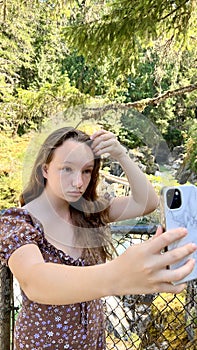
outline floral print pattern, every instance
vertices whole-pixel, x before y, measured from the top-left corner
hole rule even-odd
[[[74,350],[80,349],[95,350],[103,350],[106,348],[105,341],[105,325],[102,300],[96,300],[80,303],[65,305],[47,305],[36,303],[28,299],[24,292],[21,289],[22,299],[22,307],[17,318],[15,325],[14,349],[17,350],[25,349],[38,350],[48,349],[53,350],[61,350],[65,349]],[[91,258],[87,253],[75,260],[60,250],[56,248],[46,240],[42,226],[40,222],[29,214],[27,210],[16,208],[12,208],[4,211],[1,217],[0,224],[0,257],[1,263],[7,265],[9,257],[18,248],[25,244],[36,244],[39,248],[45,261],[61,264],[80,266],[88,265],[92,264]],[[98,263],[103,263],[102,258],[98,256]]]

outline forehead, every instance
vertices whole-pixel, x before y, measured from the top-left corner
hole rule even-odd
[[[53,160],[56,162],[60,163],[69,162],[78,164],[83,166],[87,163],[95,164],[94,163],[94,155],[90,147],[85,143],[79,142],[75,140],[71,139],[64,141],[64,143],[59,147],[55,150]]]

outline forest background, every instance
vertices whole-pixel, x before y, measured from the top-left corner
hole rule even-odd
[[[69,0],[0,0],[0,125],[1,133],[0,174],[0,209],[18,205],[18,198],[22,185],[22,173],[24,166],[24,158],[30,140],[50,121],[56,123],[59,118],[65,123],[77,113],[81,113],[80,121],[87,125],[91,125],[90,120],[116,133],[123,144],[130,149],[145,145],[140,128],[144,121],[147,126],[154,126],[155,133],[160,134],[170,150],[179,145],[184,146],[184,161],[193,172],[197,174],[197,5],[196,0],[153,1],[149,0]]]

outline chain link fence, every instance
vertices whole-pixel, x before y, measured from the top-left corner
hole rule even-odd
[[[113,349],[124,350],[159,350],[184,349],[193,350],[197,349],[197,281],[189,282],[186,290],[179,295],[165,294],[138,295],[118,296],[112,296],[104,299],[104,303],[106,318],[106,324],[107,350]],[[0,267],[0,350],[13,350],[13,335],[14,321],[21,304],[20,290],[16,280],[12,285],[12,277],[7,267]],[[114,245],[120,254],[130,245],[139,243],[149,238],[155,231],[155,227],[143,227],[145,226],[127,227],[113,226],[112,229]]]

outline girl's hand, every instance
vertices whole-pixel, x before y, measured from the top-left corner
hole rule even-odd
[[[105,153],[111,154],[110,155],[110,156],[117,160],[122,156],[126,154],[125,149],[120,143],[117,139],[115,135],[111,132],[102,129],[98,131],[97,131],[91,136],[91,140],[93,141],[92,145],[92,149],[94,153],[96,156],[100,156]]]
[[[156,239],[154,238],[161,236],[159,235],[163,234],[163,229],[161,225],[160,224],[157,228],[156,233],[149,239],[151,240],[152,239]]]
[[[105,130],[100,130],[91,135],[92,143],[92,149],[96,157],[106,153],[107,153],[119,163],[129,183],[130,188],[132,192],[127,196],[118,196],[113,199],[110,204],[109,213],[109,221],[111,222],[130,219],[136,217],[148,214],[155,209],[158,205],[158,197],[154,189],[154,188],[148,180],[146,176],[135,163],[127,153],[125,148],[121,145],[113,133],[109,132]]]
[[[170,230],[161,234],[161,230],[159,229],[156,237],[141,244],[137,244],[130,247],[121,255],[110,263],[112,263],[115,275],[119,276],[116,281],[110,283],[115,286],[115,293],[124,294],[140,294],[145,293],[145,294],[161,292],[180,293],[185,287],[185,283],[174,285],[173,282],[177,282],[185,277],[192,272],[195,264],[195,260],[189,258],[189,255],[194,252],[197,248],[195,244],[191,243],[175,249],[161,253],[165,247],[177,240],[182,238],[187,234],[187,230],[184,228],[177,228],[179,229]],[[188,256],[188,260],[186,264],[174,270],[167,269],[167,266],[177,263]]]

